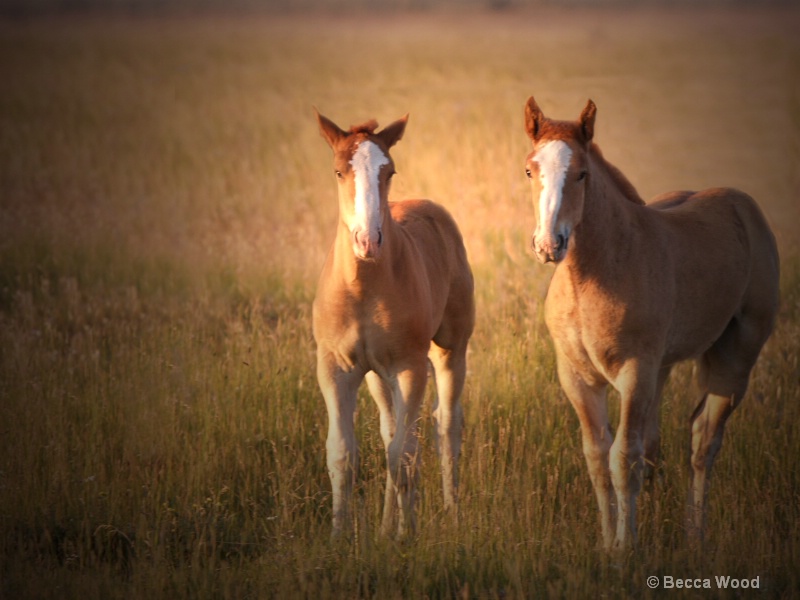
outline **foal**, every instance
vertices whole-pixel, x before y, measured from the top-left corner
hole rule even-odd
[[[526,161],[538,223],[531,243],[539,261],[557,263],[545,304],[545,319],[555,344],[559,379],[581,422],[583,449],[599,505],[605,548],[623,548],[636,538],[635,510],[645,461],[654,461],[659,442],[658,411],[661,392],[673,364],[691,357],[697,361],[696,377],[702,396],[692,418],[691,449],[692,480],[688,501],[690,531],[701,537],[709,474],[721,444],[726,421],[745,394],[751,369],[771,332],[778,306],[779,260],[774,237],[754,199],[737,190],[724,188],[663,194],[646,206],[623,174],[605,160],[593,140],[596,106],[589,100],[577,123],[546,119],[532,96],[525,107],[525,128],[534,146]],[[620,420],[615,439],[608,424],[606,390],[609,383],[621,394]]]
[[[345,131],[317,112],[320,131],[334,152],[334,171],[338,182],[339,214],[336,238],[321,272],[313,308],[313,326],[317,349],[317,374],[328,412],[327,461],[333,492],[333,535],[348,527],[350,501],[358,460],[354,423],[357,391],[364,377],[380,412],[380,429],[386,452],[388,468],[381,533],[387,535],[394,526],[396,507],[400,508],[398,535],[413,532],[419,411],[426,387],[429,360],[433,364],[438,396],[434,412],[444,488],[445,507],[454,511],[457,499],[457,463],[461,445],[462,413],[460,402],[466,371],[466,350],[474,325],[473,280],[462,238],[456,223],[444,208],[425,199],[388,203],[389,182],[396,171],[388,150],[403,136],[407,116],[376,132],[377,123],[373,120]]]

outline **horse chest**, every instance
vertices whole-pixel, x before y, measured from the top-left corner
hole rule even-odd
[[[625,317],[625,311],[611,303],[597,290],[578,290],[567,280],[555,274],[545,303],[545,320],[559,352],[585,381],[595,383],[604,383],[612,380],[624,361],[624,353],[618,335],[622,328]]]
[[[574,372],[578,374],[585,381],[592,384],[607,383],[611,378],[616,370],[616,362],[608,352],[608,346],[597,344],[594,337],[587,338],[582,327],[573,325],[557,329],[550,327],[551,334],[555,340],[557,349],[560,355],[567,360]]]
[[[321,302],[315,311],[315,329],[318,342],[329,348],[343,370],[350,371],[355,366],[385,374],[395,371],[405,363],[407,358],[426,354],[430,343],[430,318],[424,311],[416,310],[407,303],[395,298],[388,299],[379,297],[359,298],[344,296],[333,302]]]

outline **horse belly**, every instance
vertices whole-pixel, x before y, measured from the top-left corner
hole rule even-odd
[[[668,337],[667,359],[679,360],[694,357],[704,352],[719,338],[732,319],[740,312],[755,269],[760,268],[754,263],[753,250],[758,245],[752,234],[758,223],[754,216],[758,209],[751,197],[735,190],[718,188],[697,192],[664,214],[665,221],[669,226],[676,267],[675,280],[676,295],[672,321]]]
[[[421,309],[417,311],[396,310],[389,321],[377,319],[362,328],[362,338],[371,370],[378,372],[380,368],[395,372],[399,372],[425,358],[428,352],[432,335],[432,320],[429,310]]]
[[[740,312],[743,299],[749,282],[748,256],[734,257],[716,261],[703,271],[684,275],[678,289],[675,310],[669,338],[671,352],[683,358],[691,358],[703,352],[720,337],[731,320]]]
[[[694,358],[706,351],[722,334],[730,322],[737,314],[740,305],[729,297],[721,299],[713,299],[706,303],[699,302],[694,304],[684,302],[671,326],[664,359],[664,364],[670,364],[678,361]],[[709,296],[714,296],[714,292],[709,292]],[[741,294],[735,294],[740,298]]]

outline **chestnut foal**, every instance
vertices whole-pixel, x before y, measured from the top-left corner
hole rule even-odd
[[[590,100],[576,123],[547,119],[531,96],[525,108],[525,128],[534,146],[525,163],[531,183],[537,222],[532,244],[539,261],[556,263],[545,306],[545,318],[555,344],[559,381],[579,416],[585,457],[600,509],[605,548],[624,548],[636,539],[635,509],[645,462],[655,460],[659,442],[658,408],[662,389],[674,363],[687,359],[696,359],[696,377],[702,396],[692,417],[691,458],[693,477],[688,500],[689,530],[701,539],[709,476],[722,440],[726,421],[744,397],[752,368],[774,325],[779,295],[779,259],[774,237],[756,201],[741,191],[725,188],[663,194],[646,205],[622,173],[606,161],[593,141],[596,107]],[[620,422],[615,437],[608,423],[606,389],[609,384],[621,394]]]
[[[457,464],[460,451],[463,413],[459,402],[465,379],[467,345],[474,326],[473,278],[457,224],[443,207],[424,199],[388,203],[389,182],[396,171],[388,150],[401,138],[406,127],[407,115],[378,132],[375,120],[344,131],[327,118],[316,113],[321,133],[333,150],[339,202],[338,233],[321,272],[313,308],[313,326],[317,349],[317,376],[328,410],[327,462],[333,490],[333,532],[335,536],[349,526],[349,506],[359,459],[353,425],[358,389],[364,377],[379,410],[381,435],[386,451],[388,469],[381,532],[388,535],[394,526],[396,507],[401,508],[397,530],[400,537],[414,531],[419,412],[426,386],[429,360],[433,367],[438,394],[434,414],[442,471],[445,507],[454,511],[457,500]]]

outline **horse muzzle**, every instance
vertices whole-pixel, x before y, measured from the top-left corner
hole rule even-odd
[[[569,240],[567,235],[558,234],[555,236],[547,236],[543,238],[538,238],[534,235],[532,241],[532,248],[534,253],[539,261],[544,264],[551,262],[559,263],[566,256]]]
[[[353,232],[352,236],[353,244],[353,251],[356,258],[363,260],[375,260],[379,255],[383,240],[382,233],[380,229],[373,231],[360,228],[356,228]]]

